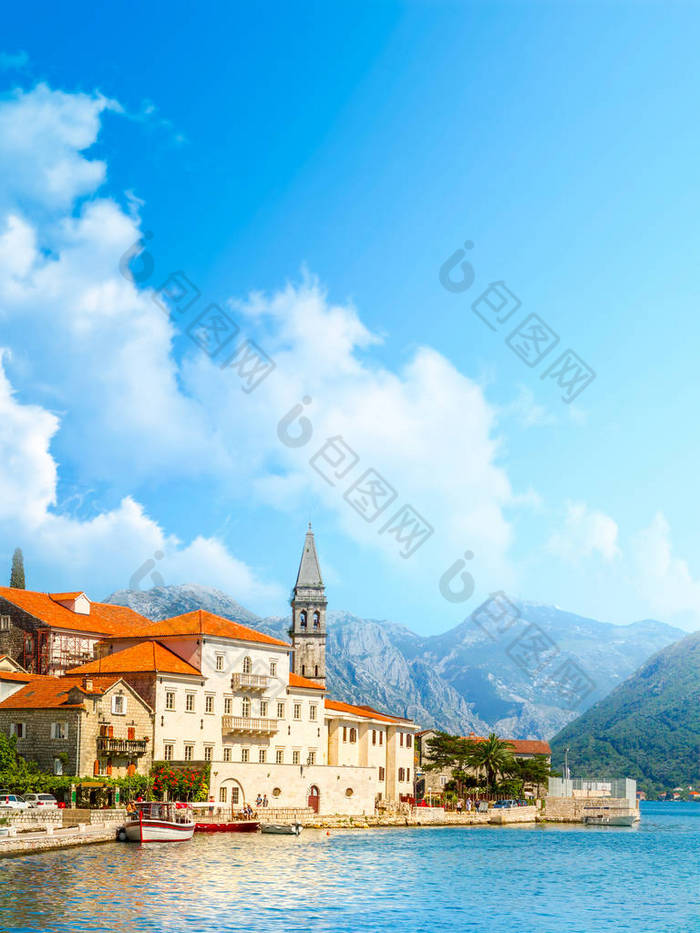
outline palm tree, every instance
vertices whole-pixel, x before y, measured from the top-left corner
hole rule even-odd
[[[487,786],[492,791],[495,787],[498,776],[511,773],[514,766],[514,761],[512,751],[513,747],[511,743],[500,739],[495,733],[491,733],[485,740],[477,741],[470,741],[467,761],[472,768],[486,772]]]

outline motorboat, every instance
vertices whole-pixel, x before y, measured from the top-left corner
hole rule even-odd
[[[629,827],[640,820],[639,815],[635,813],[615,815],[601,814],[585,816],[583,822],[587,825]]]
[[[131,814],[124,825],[117,831],[117,839],[143,843],[158,842],[176,842],[190,840],[195,832],[195,823],[192,818],[192,812],[186,804],[179,803],[147,802],[139,802],[135,813]]]
[[[293,835],[298,836],[301,834],[303,827],[301,823],[297,822],[283,824],[279,823],[261,823],[261,833],[269,834],[288,835]]]

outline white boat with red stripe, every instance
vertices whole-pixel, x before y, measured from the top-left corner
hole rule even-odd
[[[185,803],[138,802],[136,813],[131,815],[125,824],[123,830],[126,840],[140,843],[161,842],[175,842],[191,840],[196,826],[191,811]]]

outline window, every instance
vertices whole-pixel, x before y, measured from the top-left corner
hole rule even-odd
[[[242,715],[245,719],[250,717],[251,709],[250,699],[246,697],[242,699],[241,710],[242,708]]]
[[[229,747],[225,747],[223,751],[223,758],[224,762],[230,762],[231,760],[231,748]]]
[[[51,725],[51,739],[67,739],[67,724],[64,722],[53,722]]]
[[[445,786],[447,782],[447,776],[443,775],[441,775],[440,778],[440,782],[441,786]]]
[[[166,691],[165,700],[165,709],[171,711],[175,709],[175,693],[172,691]]]
[[[357,731],[355,728],[351,728],[350,731],[349,739],[350,743],[356,743],[357,739]]]
[[[102,776],[108,775],[111,769],[111,765],[109,765],[108,761],[103,759],[98,759],[98,774]]]
[[[403,768],[399,768],[398,771],[398,781],[403,783],[404,779],[404,775],[405,773]]]
[[[407,768],[406,771],[406,781],[409,782],[410,780],[410,768]]]
[[[237,805],[239,802],[239,787],[233,786],[231,790],[231,801],[232,805]]]
[[[186,693],[186,701],[185,708],[187,712],[194,712],[195,708],[195,693]]]
[[[56,775],[63,775],[63,761],[59,758],[53,758],[53,773]]]
[[[272,677],[276,677],[277,673],[277,662],[273,660],[274,661],[270,661],[270,676]]]
[[[406,734],[406,747],[411,749],[412,745],[412,735],[410,734]]]
[[[383,733],[380,729],[379,734],[379,744],[380,746],[383,745]]]
[[[293,716],[294,720],[301,720],[301,712],[302,708],[300,703],[295,703],[293,709]]]
[[[344,726],[343,729],[343,737],[342,739],[344,743],[347,742],[347,727]]]
[[[259,763],[265,763],[266,761],[266,750],[261,748],[260,750],[259,748]]]
[[[307,626],[307,615],[306,611],[302,611],[300,614],[300,627],[305,629]]]
[[[400,746],[403,746],[404,744],[404,735],[403,733],[399,733],[399,742]]]
[[[285,704],[282,702],[277,702],[277,718],[281,719],[285,719]]]
[[[276,752],[276,764],[283,764],[284,762],[284,750],[282,749],[277,749]]]
[[[247,748],[242,748],[241,751],[241,763],[245,763],[249,762],[249,749]]]
[[[314,765],[316,761],[316,751],[314,750],[309,750],[308,757],[307,761],[308,765]]]
[[[302,677],[305,676],[305,665],[302,665],[302,669],[301,671]]]
[[[232,697],[224,697],[224,714],[229,715],[232,713]]]
[[[121,694],[117,694],[112,697],[112,715],[125,715],[127,704],[125,695]]]
[[[173,760],[174,754],[174,744],[164,744],[164,760],[169,761]]]
[[[223,671],[224,667],[224,656],[220,654],[216,655],[215,667],[216,671]],[[227,789],[221,788],[225,791]]]
[[[194,746],[186,744],[184,748],[184,760],[189,761],[193,760]]]
[[[15,736],[19,739],[26,738],[27,734],[26,725],[25,723],[11,723],[11,735]]]
[[[376,745],[377,735],[376,730],[372,730],[372,744],[375,745]]]
[[[219,803],[227,803],[227,787],[223,786],[219,790]]]
[[[11,617],[8,615],[2,615],[0,618],[0,631],[6,631],[10,629],[11,625]]]
[[[208,762],[212,762],[213,752],[213,746],[207,745],[204,749],[204,760]]]
[[[310,720],[312,721],[316,721],[317,715],[317,708],[315,705],[311,705],[310,708]]]
[[[243,661],[242,673],[247,674],[252,674],[252,661],[250,657],[246,656]]]
[[[319,629],[320,627],[320,615],[318,611],[316,611],[313,615],[313,625],[314,629]]]
[[[205,713],[210,714],[214,713],[214,695],[207,695],[205,698]]]
[[[300,762],[300,751],[298,750],[293,750],[292,753],[292,764],[297,766]]]
[[[379,767],[379,781],[384,781],[385,779],[385,771],[384,767]]]
[[[266,718],[268,714],[268,702],[264,700],[260,700],[260,715],[262,718]]]
[[[314,672],[314,674],[317,678],[319,675],[319,669],[318,665],[315,665]]]

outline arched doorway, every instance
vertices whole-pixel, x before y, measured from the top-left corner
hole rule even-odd
[[[315,784],[309,787],[308,796],[308,807],[312,809],[317,814],[319,813],[320,793],[318,788]]]
[[[214,801],[220,806],[225,807],[227,806],[234,810],[241,808],[245,805],[245,795],[242,786],[238,780],[231,778],[222,781],[219,786],[218,797],[218,801]]]

